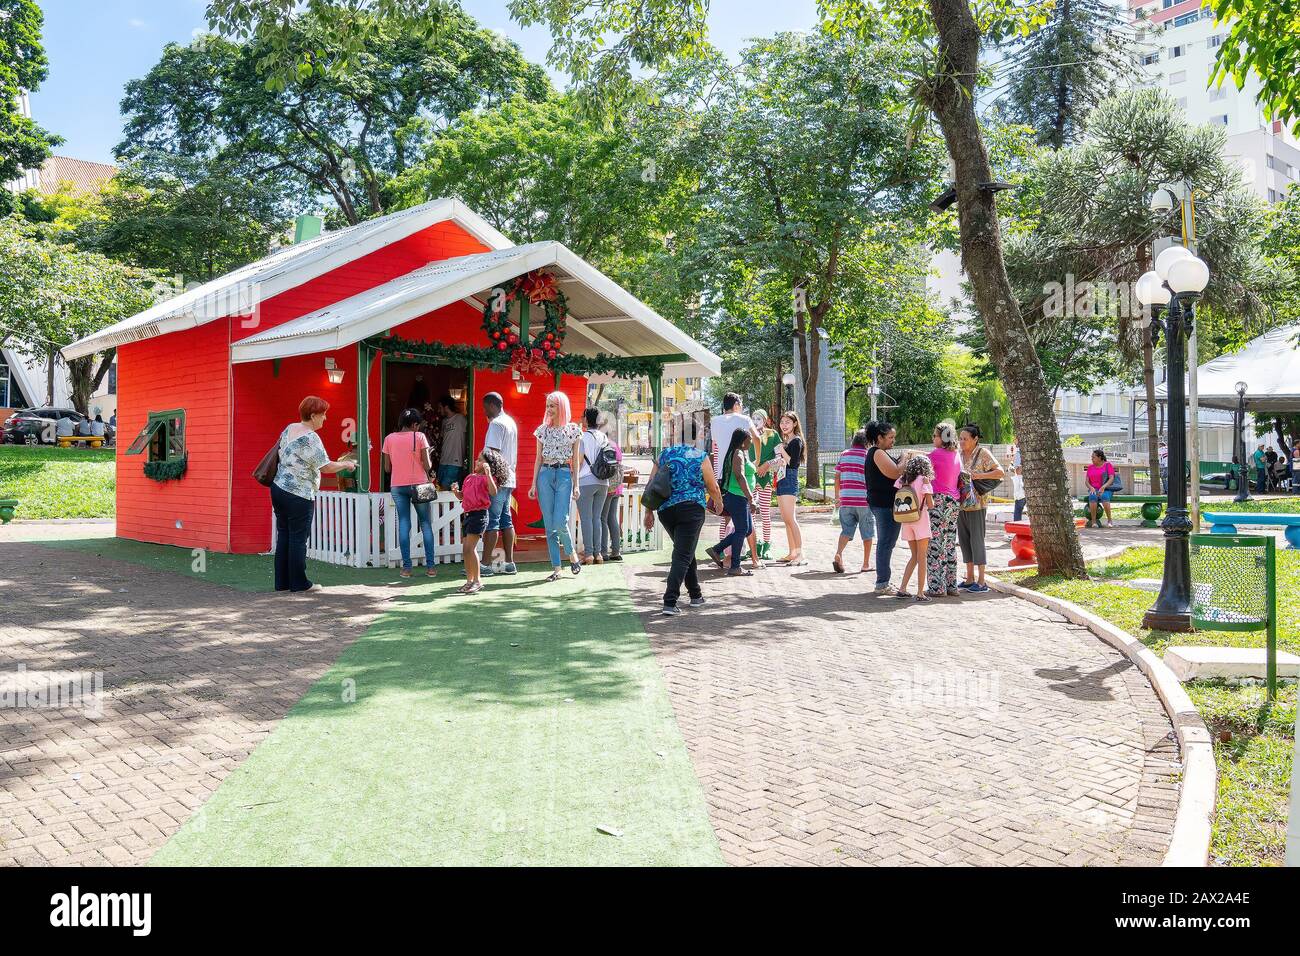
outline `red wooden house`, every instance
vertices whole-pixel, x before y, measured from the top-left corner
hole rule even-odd
[[[331,456],[342,456],[352,438],[360,453],[356,492],[330,492],[318,503],[313,555],[355,564],[374,563],[385,488],[378,447],[415,391],[462,396],[470,423],[469,448],[478,449],[486,426],[479,399],[488,391],[500,392],[520,429],[518,506],[521,527],[539,516],[526,491],[533,465],[532,429],[540,422],[546,393],[557,386],[567,392],[576,411],[585,405],[588,375],[646,373],[657,387],[666,366],[673,376],[711,376],[720,372],[719,358],[556,241],[516,246],[460,202],[445,198],[295,244],[66,347],[69,359],[116,347],[119,372],[117,487],[117,534],[139,540],[238,553],[267,551],[271,541],[272,519],[268,493],[250,475],[307,394],[321,395],[332,404],[321,436]],[[554,344],[541,331],[558,329],[560,349],[516,352],[519,346]],[[551,299],[530,301],[532,285],[550,287]]]

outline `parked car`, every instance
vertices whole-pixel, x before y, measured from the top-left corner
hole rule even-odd
[[[77,425],[89,418],[73,409],[61,407],[38,407],[14,412],[3,424],[3,442],[10,444],[54,444],[54,426],[60,418],[70,417]],[[106,423],[105,444],[112,445],[115,440],[115,432],[112,426]]]

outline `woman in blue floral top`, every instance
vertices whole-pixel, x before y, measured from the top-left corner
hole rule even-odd
[[[722,494],[715,477],[711,461],[704,451],[685,444],[677,444],[664,449],[650,472],[647,483],[651,482],[659,468],[668,467],[671,471],[672,494],[658,510],[659,520],[673,541],[672,560],[663,601],[663,615],[676,615],[682,613],[677,604],[683,581],[689,594],[691,607],[701,607],[705,602],[697,577],[696,547],[706,516],[706,505],[711,499],[715,513],[722,511]],[[654,512],[647,510],[645,520],[646,531],[653,529]]]
[[[298,592],[321,589],[306,578],[306,550],[314,513],[314,499],[319,488],[321,475],[355,467],[352,461],[331,461],[317,432],[323,426],[329,404],[318,396],[308,396],[299,405],[301,421],[287,426],[281,434],[279,441],[278,467],[270,492],[276,523],[276,545],[274,569],[275,591]]]

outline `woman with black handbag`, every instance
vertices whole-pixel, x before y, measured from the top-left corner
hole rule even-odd
[[[965,566],[965,580],[956,587],[967,593],[986,593],[989,589],[985,582],[987,558],[985,549],[987,496],[998,484],[1004,476],[1004,471],[990,452],[979,443],[981,432],[979,426],[972,423],[964,426],[959,433],[962,468],[960,491],[961,497],[958,519],[958,541]]]
[[[645,507],[645,530],[652,531],[656,512],[673,543],[671,563],[664,594],[662,614],[671,616],[683,613],[677,604],[683,582],[687,588],[691,607],[702,607],[705,602],[697,575],[696,549],[706,516],[706,505],[711,502],[714,513],[722,512],[722,496],[709,457],[704,451],[685,444],[677,444],[664,449],[652,468],[642,500]]]
[[[258,466],[254,474],[258,481],[269,486],[276,523],[276,544],[274,566],[274,585],[276,591],[302,592],[320,590],[320,586],[308,581],[306,574],[307,543],[314,515],[314,501],[320,485],[320,474],[334,473],[355,467],[357,463],[345,460],[331,461],[317,432],[323,427],[329,403],[316,396],[307,396],[299,405],[300,421],[289,425],[283,430],[275,446]]]
[[[382,446],[383,469],[390,474],[390,493],[395,503],[398,520],[398,536],[402,559],[401,577],[412,577],[411,537],[411,510],[414,505],[422,536],[428,577],[435,577],[435,550],[431,516],[431,503],[438,491],[427,479],[432,466],[429,441],[421,429],[423,417],[419,409],[407,408],[399,417],[399,430],[386,436]]]

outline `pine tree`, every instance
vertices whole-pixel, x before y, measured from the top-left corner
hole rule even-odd
[[[1124,13],[1110,0],[1059,0],[1048,15],[1048,22],[1015,45],[1004,68],[1010,72],[1004,106],[1010,119],[1035,128],[1039,144],[1058,149],[1075,141],[1087,114],[1136,71],[1137,38]]]

